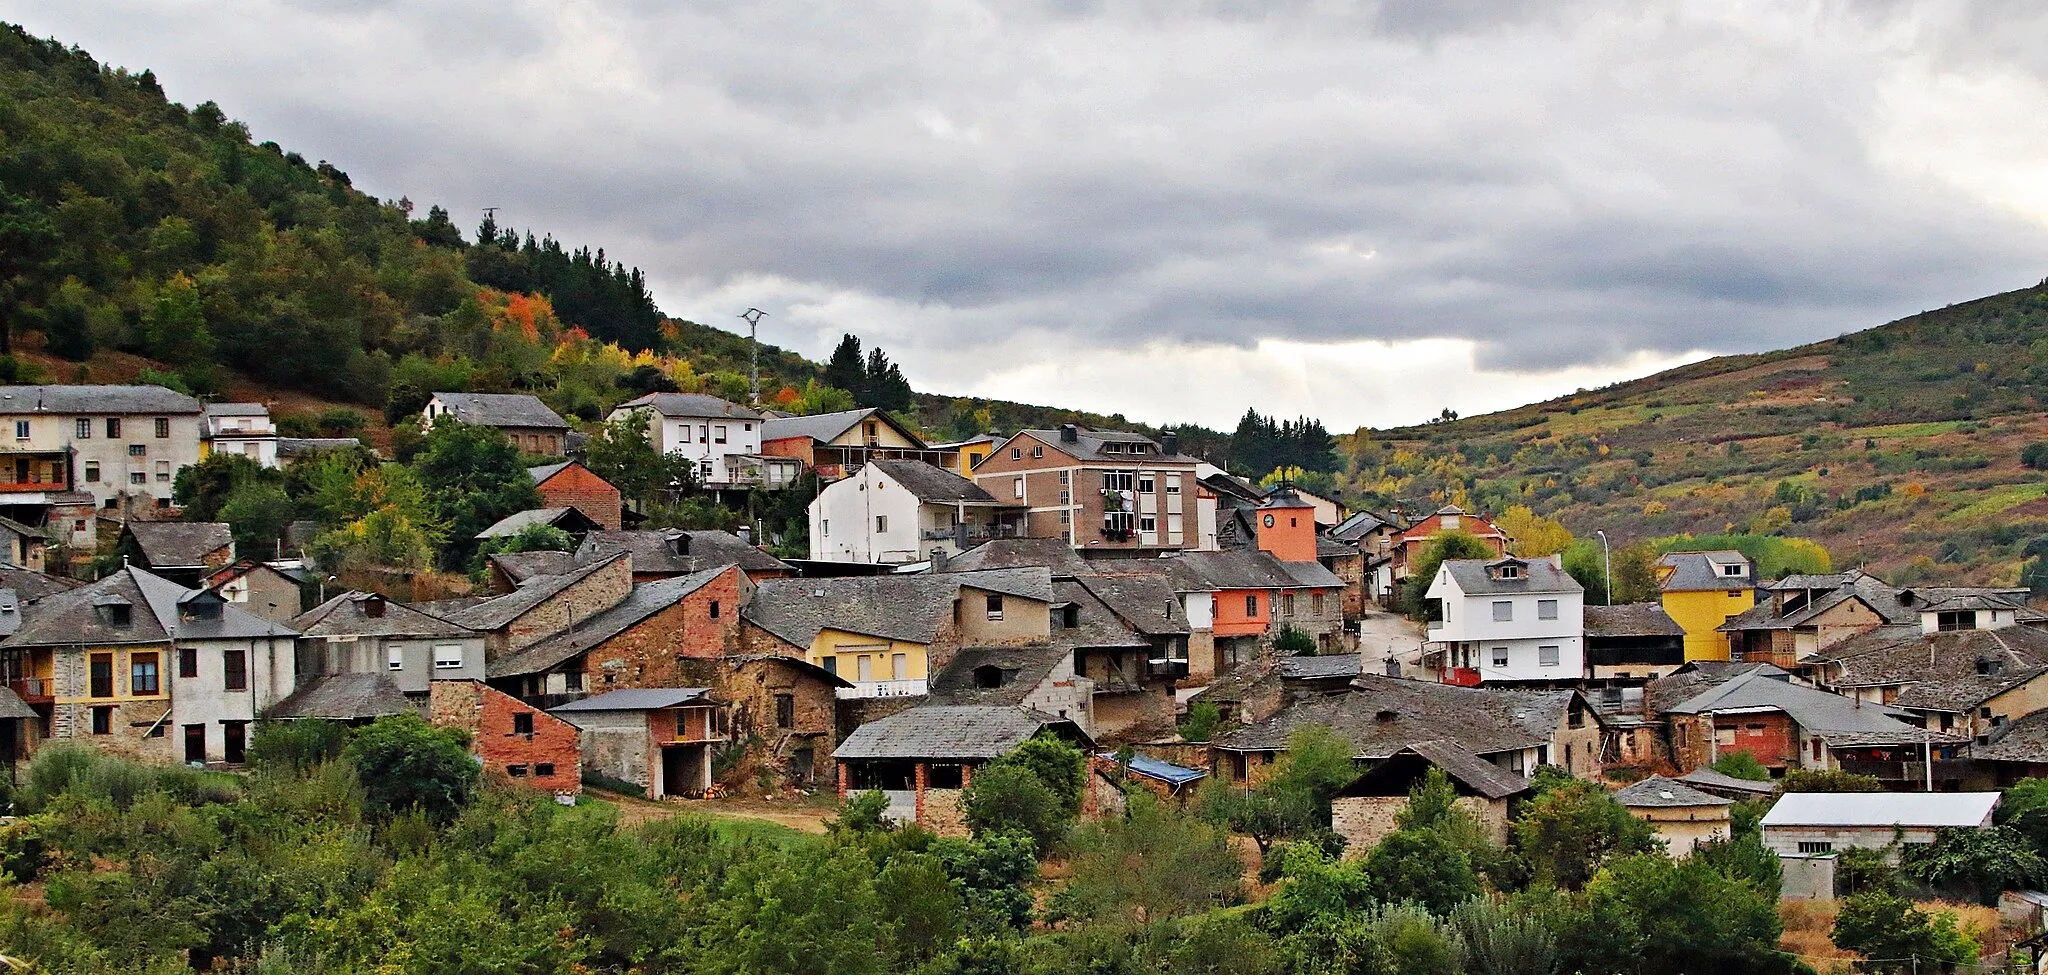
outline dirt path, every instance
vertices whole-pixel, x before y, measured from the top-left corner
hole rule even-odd
[[[1421,662],[1423,633],[1422,627],[1401,616],[1372,609],[1360,621],[1361,636],[1359,646],[1362,657],[1362,669],[1371,673],[1384,673],[1383,661],[1390,653],[1401,662],[1404,676],[1415,676]]]
[[[837,813],[830,805],[797,801],[777,802],[743,799],[653,801],[629,797],[591,794],[618,808],[621,825],[636,826],[650,821],[682,815],[699,815],[716,818],[735,818],[767,821],[806,833],[820,835],[826,832],[825,823]]]

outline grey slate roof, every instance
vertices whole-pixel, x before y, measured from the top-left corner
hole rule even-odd
[[[1659,564],[1673,567],[1674,572],[1660,585],[1661,591],[1718,591],[1751,588],[1755,586],[1754,571],[1746,557],[1731,549],[1705,552],[1676,552],[1667,554],[1659,559]],[[1724,576],[1720,570],[1722,564],[1740,563],[1745,569],[1739,576]]]
[[[508,538],[533,525],[545,525],[562,528],[566,531],[575,532],[587,531],[598,526],[595,522],[574,506],[563,506],[527,510],[513,513],[485,528],[474,537],[478,540]]]
[[[840,743],[832,755],[836,760],[914,759],[989,760],[1005,754],[1044,729],[1054,728],[1091,746],[1093,741],[1071,721],[1017,706],[945,705],[918,706],[860,726]]]
[[[11,689],[0,687],[0,719],[39,719],[39,714],[31,708]]]
[[[1417,743],[1444,740],[1481,756],[1548,745],[1551,735],[1549,728],[1534,730],[1530,727],[1552,711],[1553,702],[1546,698],[1517,695],[1491,688],[1472,688],[1362,673],[1347,690],[1297,699],[1266,720],[1220,735],[1214,747],[1235,751],[1282,751],[1293,731],[1310,726],[1326,726],[1353,746],[1355,758],[1379,760]],[[1574,691],[1556,692],[1567,704]]]
[[[1587,638],[1605,638],[1650,636],[1683,637],[1685,630],[1672,619],[1659,603],[1650,602],[1609,606],[1584,606],[1584,633]]]
[[[1283,679],[1300,680],[1350,679],[1359,675],[1362,671],[1361,655],[1354,653],[1308,656],[1292,656],[1280,657],[1277,662],[1279,673]]]
[[[1970,745],[1969,757],[1975,760],[2032,764],[2048,764],[2048,709],[2021,716],[1992,731],[1988,736],[1990,742]]]
[[[718,577],[727,567],[720,566],[692,574],[635,585],[625,599],[566,630],[499,658],[489,664],[488,673],[492,678],[544,672],[616,636],[693,593]],[[483,613],[458,614],[463,619],[484,619]],[[492,611],[490,618],[502,616],[502,611]],[[521,590],[500,599],[507,599],[525,592]],[[504,619],[509,623],[516,615]]]
[[[1050,538],[993,539],[948,560],[947,566],[950,571],[965,571],[996,568],[1047,567],[1055,577],[1070,577],[1093,571],[1087,561],[1062,539]]]
[[[204,564],[203,557],[233,544],[231,528],[225,523],[156,522],[130,521],[124,530],[132,536],[149,566],[157,569],[198,567]]]
[[[1911,713],[1898,708],[1858,701],[1751,671],[1668,709],[1671,714],[1701,714],[1767,708],[1784,712],[1805,731],[1819,737],[1833,747],[1846,747],[1928,743],[1941,744],[1961,743],[1967,739],[1925,730],[1899,719],[1910,717]]]
[[[554,714],[585,712],[655,710],[689,704],[711,704],[710,688],[646,688],[617,690],[592,696],[553,708],[549,713]]]
[[[1329,535],[1341,541],[1354,542],[1382,526],[1396,532],[1402,530],[1404,526],[1391,515],[1362,510],[1353,513],[1329,531]]]
[[[1925,634],[1916,625],[1879,628],[1836,645],[1815,658],[1830,663],[1828,685],[1836,687],[1904,686],[1893,703],[1902,708],[1959,713],[1967,712],[1987,700],[2048,673],[2048,632],[2024,626],[2012,626],[1994,630],[1966,630]]]
[[[1071,605],[1075,611],[1075,627],[1065,627],[1056,615],[1051,636],[1054,643],[1066,648],[1149,647],[1149,641],[1126,623],[1112,608],[1077,579],[1058,579],[1053,582],[1054,602]]]
[[[1614,793],[1613,798],[1625,806],[1635,808],[1665,808],[1732,805],[1732,800],[1706,793],[1677,780],[1658,775],[1653,775]]]
[[[1269,553],[1253,550],[1235,550],[1210,552],[1190,552],[1158,560],[1163,563],[1176,563],[1187,571],[1188,577],[1205,589],[1275,589],[1294,588],[1302,585],[1290,567],[1313,565],[1317,571],[1327,575],[1329,571],[1314,563],[1284,563]],[[1341,587],[1341,581],[1332,581],[1329,585]]]
[[[921,461],[884,459],[872,461],[872,465],[922,502],[933,503],[964,503],[986,505],[1001,504],[994,497],[971,481],[954,473]]]
[[[80,581],[38,572],[8,563],[0,563],[0,587],[14,591],[22,601],[32,601],[56,593],[78,588],[85,584]]]
[[[42,385],[38,386],[0,386],[0,414],[20,414],[38,412],[69,414],[200,414],[204,406],[198,400],[161,386],[147,385]]]
[[[666,417],[723,418],[750,420],[763,420],[762,414],[748,407],[706,394],[696,393],[664,393],[647,394],[620,404],[614,409],[623,410],[647,407]]]
[[[576,461],[570,460],[527,468],[527,472],[531,480],[536,484],[543,483],[549,478],[573,465],[578,465]]]
[[[808,648],[821,630],[828,628],[927,645],[936,637],[939,626],[951,619],[953,603],[963,585],[1050,602],[1053,594],[1049,573],[1039,568],[910,575],[765,580],[757,586],[744,614],[746,619],[795,646]]]
[[[1778,679],[1789,679],[1789,673],[1771,664],[1759,662],[1717,661],[1690,661],[1668,674],[1646,684],[1644,688],[1644,707],[1650,715],[1661,715],[1673,707],[1691,699],[1708,689],[1719,686],[1735,677],[1752,672],[1760,672]]]
[[[1074,580],[1101,604],[1115,614],[1119,622],[1136,632],[1148,636],[1170,636],[1186,635],[1192,632],[1183,605],[1170,581],[1161,575],[1088,575]]]
[[[571,571],[577,563],[573,552],[533,551],[514,553],[500,553],[490,556],[489,561],[516,584],[538,575],[556,575]]]
[[[508,625],[544,602],[616,561],[618,556],[581,566],[559,575],[534,576],[522,582],[517,590],[464,607],[442,618],[465,628],[482,632],[496,630]]]
[[[892,418],[887,412],[874,408],[864,408],[854,410],[794,417],[768,419],[762,425],[762,441],[803,437],[819,442],[831,442],[841,437],[872,415],[887,423],[916,447],[923,448],[925,443],[913,433]]]
[[[472,637],[477,635],[474,631],[396,601],[384,599],[384,616],[372,617],[365,612],[364,605],[372,599],[382,598],[369,593],[353,591],[337,595],[292,620],[291,625],[305,636]]]
[[[1469,789],[1489,799],[1500,800],[1529,791],[1529,784],[1524,778],[1483,759],[1450,741],[1438,740],[1413,744],[1404,749],[1423,758]]]
[[[286,638],[298,636],[294,629],[269,622],[225,602],[219,620],[180,618],[180,601],[198,593],[139,568],[131,566],[95,582],[76,588],[57,592],[21,606],[21,626],[3,642],[10,647],[170,642],[172,626],[181,640]],[[98,608],[111,602],[130,605],[130,624],[119,627],[107,621]]]
[[[457,421],[475,425],[501,427],[569,429],[566,421],[536,397],[528,394],[469,393],[463,392],[434,392],[434,396],[451,412]]]
[[[928,686],[931,703],[969,705],[1020,705],[1025,697],[1042,684],[1061,662],[1072,656],[1072,649],[1062,646],[1043,644],[1019,647],[962,648],[944,668],[932,676]],[[993,667],[1003,673],[1003,683],[994,689],[978,686],[975,672],[982,667]]]
[[[204,413],[210,417],[265,417],[269,415],[267,406],[260,403],[212,403],[204,405]]]
[[[749,572],[791,572],[790,566],[732,534],[724,531],[664,529],[651,531],[590,531],[576,552],[576,560],[585,564],[623,552],[632,553],[635,574],[687,574],[716,566],[734,564]]]
[[[1199,462],[1196,458],[1178,454],[1169,455],[1161,453],[1157,442],[1144,435],[1125,431],[1095,430],[1079,426],[1075,443],[1062,441],[1059,430],[1036,429],[1019,431],[1018,435],[1027,435],[1069,454],[1081,461],[1119,463],[1130,463],[1142,457],[1145,463],[1157,463],[1191,465]],[[1151,444],[1151,452],[1143,454],[1117,453],[1104,453],[1104,445],[1109,443],[1128,444]],[[1007,445],[1011,441],[1007,438],[1003,443]],[[999,445],[998,452],[1005,448]]]
[[[272,707],[267,716],[276,719],[362,720],[417,710],[415,706],[387,675],[370,673],[328,675],[315,678]]]
[[[1316,554],[1318,559],[1331,559],[1360,556],[1362,552],[1357,545],[1338,540],[1329,536],[1319,535],[1316,539]]]
[[[1528,559],[1507,558],[1491,560],[1448,560],[1441,563],[1465,595],[1541,594],[1583,592],[1581,584],[1548,558]],[[1523,568],[1519,578],[1505,579],[1493,577],[1498,567],[1516,563]]]
[[[1745,796],[1767,795],[1776,791],[1776,783],[1766,780],[1750,780],[1724,774],[1711,768],[1702,768],[1678,777],[1680,781],[1705,790],[1720,790],[1721,794],[1733,793]]]

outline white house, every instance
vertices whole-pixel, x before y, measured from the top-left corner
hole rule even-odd
[[[621,403],[608,417],[609,422],[630,416],[644,417],[650,442],[659,453],[683,455],[697,464],[699,482],[712,487],[732,487],[758,483],[765,466],[761,458],[761,429],[765,418],[756,410],[709,395],[690,393],[652,393]]]
[[[164,508],[171,503],[175,472],[199,461],[202,406],[196,399],[159,386],[88,385],[0,386],[0,436],[12,432],[11,446],[0,463],[0,504],[57,503],[49,496],[76,491],[89,493],[98,505],[113,507],[124,499]]]
[[[241,455],[267,468],[278,468],[278,432],[265,406],[258,403],[216,403],[205,406],[201,429],[201,458],[217,453]]]
[[[1522,681],[1575,681],[1584,674],[1583,627],[1583,588],[1563,568],[1557,556],[1538,559],[1450,560],[1443,563],[1425,595],[1441,602],[1442,622],[1430,625],[1428,640],[1442,656],[1445,682],[1464,684]]]
[[[935,551],[950,557],[993,538],[1022,536],[1025,507],[1000,501],[970,480],[919,460],[876,460],[862,466],[854,475],[826,485],[810,506],[811,559],[823,561],[895,564],[924,561]]]

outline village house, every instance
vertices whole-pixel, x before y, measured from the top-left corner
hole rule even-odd
[[[281,624],[287,624],[305,610],[305,588],[297,577],[266,563],[245,559],[213,571],[203,579],[204,586],[219,592],[230,604],[255,616]]]
[[[1753,669],[1666,709],[1674,764],[1683,772],[1712,765],[1726,752],[1746,751],[1776,775],[1787,769],[1838,770],[1870,775],[1895,785],[1920,784],[1927,774],[1926,759],[1936,760],[1935,779],[1944,778],[1940,763],[1955,757],[1967,738],[1927,730],[1909,722],[1915,716],[1903,709],[1851,699],[1790,681],[1783,674]]]
[[[991,434],[981,434],[964,440],[927,445],[931,450],[951,455],[956,459],[943,468],[965,477],[971,477],[974,466],[993,453],[1001,438]]]
[[[569,630],[626,599],[633,586],[634,564],[630,555],[620,554],[585,564],[558,575],[541,575],[526,579],[512,592],[446,610],[433,609],[437,615],[465,629],[485,636],[487,658],[493,660]]]
[[[1314,561],[1284,562],[1268,552],[1239,549],[1213,552],[1189,552],[1161,560],[1119,560],[1109,571],[1141,571],[1155,561],[1167,572],[1178,590],[1189,595],[1186,612],[1191,627],[1209,629],[1216,656],[1206,672],[1217,675],[1266,654],[1282,629],[1296,629],[1314,641],[1320,654],[1346,651],[1342,599],[1342,581]],[[1191,661],[1191,680],[1202,675],[1206,661]]]
[[[591,531],[578,546],[574,559],[584,565],[622,553],[631,553],[635,583],[691,574],[724,565],[737,565],[754,581],[795,576],[793,568],[739,536],[725,531],[667,529],[643,531]]]
[[[15,443],[0,471],[0,502],[10,506],[60,504],[59,494],[83,490],[105,508],[169,508],[176,472],[199,461],[202,406],[196,399],[159,386],[125,385],[0,386],[0,428],[12,427]],[[33,525],[42,519],[20,519]]]
[[[558,529],[574,539],[580,539],[601,526],[577,507],[565,506],[530,509],[512,513],[488,526],[473,536],[473,540],[480,542],[507,540],[517,537],[522,531],[534,526],[543,526]]]
[[[258,403],[212,403],[204,407],[201,429],[200,459],[217,454],[241,456],[266,468],[279,468],[278,432],[265,405]]]
[[[954,556],[990,539],[1022,535],[1024,508],[998,500],[971,480],[918,460],[876,460],[862,466],[858,472],[825,486],[809,506],[810,557],[815,561],[900,564]]]
[[[1881,626],[1914,622],[1918,616],[1898,604],[1898,589],[1857,570],[1835,575],[1796,575],[1761,587],[1767,595],[1752,608],[1728,620],[1717,629],[1730,639],[1732,659],[1770,663],[1790,671],[1800,665],[1800,661],[1845,640]]]
[[[1082,727],[1098,740],[1119,741],[1171,734],[1176,710],[1175,687],[1188,673],[1187,642],[1190,630],[1177,594],[1163,576],[1083,576],[1054,583],[1056,606],[1051,637],[1055,645],[1070,650],[1069,664],[1075,681],[1087,681],[1090,703]]]
[[[1685,630],[1685,658],[1689,660],[1730,660],[1730,637],[1719,628],[1732,618],[1756,606],[1756,580],[1753,566],[1740,552],[1728,550],[1701,552],[1672,552],[1661,557],[1654,567],[1664,611]]]
[[[1456,505],[1445,505],[1435,512],[1387,538],[1387,554],[1390,559],[1387,590],[1380,598],[1391,601],[1400,584],[1408,578],[1410,568],[1438,535],[1448,532],[1457,532],[1472,536],[1493,550],[1497,557],[1507,557],[1510,540],[1505,532],[1484,516],[1471,513]]]
[[[1075,675],[1073,648],[1057,644],[1036,644],[1010,647],[966,647],[929,680],[929,700],[931,704],[1021,707],[1068,720],[1095,736],[1092,707],[1095,681]]]
[[[1196,460],[1177,453],[1177,437],[1168,433],[1162,443],[1135,433],[1093,430],[1066,423],[1057,430],[1024,430],[1010,437],[974,470],[974,481],[997,499],[1028,508],[1026,531],[1032,537],[1064,538],[1072,547],[1093,551],[1189,549],[1197,547],[1191,495],[1196,483]]]
[[[584,768],[603,777],[642,789],[647,799],[700,795],[712,785],[712,748],[729,740],[726,708],[705,688],[640,688],[615,690],[554,707],[549,713],[577,727]]]
[[[681,456],[693,462],[699,483],[713,490],[757,486],[777,488],[794,481],[794,472],[785,471],[782,466],[762,467],[763,428],[767,421],[760,412],[706,393],[650,393],[618,405],[606,418],[613,423],[632,416],[645,423],[649,442],[660,454]],[[779,475],[772,484],[746,475],[748,471],[772,470]]]
[[[838,768],[838,792],[842,800],[854,793],[877,789],[888,798],[887,818],[900,823],[914,822],[943,836],[965,835],[967,831],[960,796],[978,767],[1009,752],[1036,735],[1048,731],[1091,751],[1094,743],[1076,723],[1017,706],[929,705],[914,707],[860,726],[840,743],[832,755]]]
[[[1394,591],[1393,560],[1393,539],[1406,527],[1392,515],[1358,510],[1327,532],[1329,540],[1356,548],[1362,558],[1362,575],[1356,593],[1347,590],[1347,614],[1363,614],[1367,602],[1391,603]],[[1336,565],[1330,565],[1340,576],[1345,575]]]
[[[944,469],[957,466],[958,453],[928,446],[923,440],[883,410],[872,408],[805,416],[768,418],[763,424],[761,451],[768,456],[790,458],[815,471],[821,480],[832,481],[849,475],[870,461],[886,459],[919,460]]]
[[[534,456],[562,456],[566,453],[569,424],[536,397],[526,394],[435,392],[423,412],[423,428],[430,430],[435,423],[444,420],[494,428],[502,432],[521,453]]]
[[[476,680],[485,677],[485,635],[374,593],[353,591],[339,594],[294,619],[290,625],[301,634],[297,649],[297,682],[304,691],[333,677],[345,675],[372,675],[380,677],[419,706],[423,706],[432,681],[444,679]],[[336,684],[363,692],[387,693],[360,679]]]
[[[2026,778],[2048,777],[2048,711],[2036,711],[2024,716],[1998,723],[1988,731],[1977,736],[1967,750],[1968,762],[1962,777],[1962,787],[1976,789],[2005,789]]]
[[[1583,606],[1584,651],[1590,676],[1596,681],[1625,683],[1633,681],[1647,682],[1670,672],[1685,662],[1687,632],[1659,603],[1638,603],[1607,606]]]
[[[241,764],[249,738],[249,724],[293,689],[295,632],[234,608],[216,592],[188,589],[132,565],[91,584],[55,593],[22,607],[19,628],[0,642],[0,670],[22,699],[43,718],[47,738],[80,741],[145,761]]]
[[[486,559],[486,568],[489,580],[487,588],[491,594],[505,594],[515,590],[526,581],[537,576],[566,574],[574,570],[578,563],[573,552],[540,550],[536,551],[491,554]]]
[[[560,463],[528,468],[528,474],[533,480],[543,502],[542,508],[573,508],[601,529],[615,531],[622,528],[623,500],[619,489],[591,471],[580,462],[572,460]]]
[[[1705,792],[1679,781],[1659,775],[1653,775],[1614,793],[1613,797],[1636,818],[1650,823],[1666,846],[1666,854],[1681,859],[1703,844],[1728,840],[1732,830],[1732,800]]]
[[[524,700],[550,708],[591,695],[621,689],[683,686],[682,660],[716,658],[739,651],[738,621],[751,584],[737,567],[727,565],[652,582],[616,587],[617,598],[592,599],[571,619],[565,605],[550,625],[531,630],[539,638],[526,640],[493,658],[488,670],[490,684]],[[604,564],[630,571],[626,558]],[[606,592],[622,580],[605,577]]]
[[[275,721],[312,720],[331,721],[354,726],[368,723],[382,717],[403,714],[424,716],[428,695],[404,693],[390,676],[377,673],[342,673],[325,675],[304,681],[287,697],[268,710],[263,717]]]
[[[572,724],[474,680],[437,680],[431,684],[428,718],[433,725],[458,729],[468,734],[470,750],[486,773],[502,775],[518,786],[557,796],[576,796],[582,789],[580,730]]]
[[[1583,589],[1554,556],[1540,559],[1444,560],[1425,597],[1440,601],[1442,620],[1429,625],[1430,656],[1439,659],[1444,682],[1470,685],[1504,682],[1577,682],[1585,674]]]
[[[229,525],[225,523],[151,522],[130,520],[124,527],[116,548],[134,564],[187,587],[195,587],[208,575],[235,562],[235,548]]]
[[[1928,632],[1913,625],[1881,627],[1841,642],[1804,662],[1818,686],[1861,701],[1894,706],[1917,715],[1926,728],[1973,738],[1991,733],[1997,726],[2048,707],[2048,633],[2034,627],[2005,624],[1992,628]],[[2009,606],[1999,614],[2007,619],[2015,610],[2033,611]]]
[[[1884,849],[1898,842],[1905,846],[1927,845],[1935,841],[1937,829],[1988,829],[2002,796],[1998,793],[1793,793],[1781,796],[1761,821],[1763,845],[1783,857],[1827,855],[1849,849]]]
[[[1436,740],[1406,745],[1366,769],[1356,780],[1340,789],[1331,804],[1332,830],[1345,839],[1347,849],[1369,850],[1397,829],[1397,817],[1407,809],[1411,792],[1422,783],[1431,767],[1443,771],[1456,792],[1455,805],[1471,816],[1492,843],[1507,845],[1513,804],[1532,792],[1527,779],[1472,753],[1450,741]]]
[[[686,680],[704,682],[714,698],[727,704],[731,733],[737,741],[758,742],[750,747],[758,768],[775,770],[784,786],[808,789],[817,783],[822,765],[837,741],[837,690],[852,687],[850,682],[798,658],[776,654],[733,654],[714,658],[683,656],[675,664]]]

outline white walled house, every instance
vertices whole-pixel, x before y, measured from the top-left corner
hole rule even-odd
[[[202,406],[196,399],[159,386],[88,385],[72,386],[0,386],[0,439],[7,446],[0,458],[0,504],[37,503],[30,498],[74,491],[89,493],[98,506],[113,507],[126,500],[157,507],[170,506],[175,472],[200,460]]]
[[[764,417],[756,410],[709,395],[689,393],[653,393],[619,404],[606,419],[613,422],[628,416],[641,416],[647,426],[650,444],[661,454],[680,454],[696,463],[699,481],[709,487],[732,487],[758,484],[761,468],[761,433]]]
[[[241,455],[267,468],[278,468],[278,433],[266,407],[257,403],[216,403],[205,406],[201,430],[201,459],[216,453]]]
[[[1501,682],[1574,681],[1584,676],[1583,589],[1554,556],[1539,559],[1453,560],[1443,562],[1425,597],[1440,601],[1443,621],[1431,625],[1427,634],[1432,651],[1441,654],[1444,681],[1466,685]]]
[[[862,466],[855,474],[825,486],[810,506],[810,555],[813,560],[878,564],[902,564],[929,559],[935,549],[948,558],[992,538],[1021,536],[1024,507],[999,501],[972,481],[919,460],[876,460]]]

